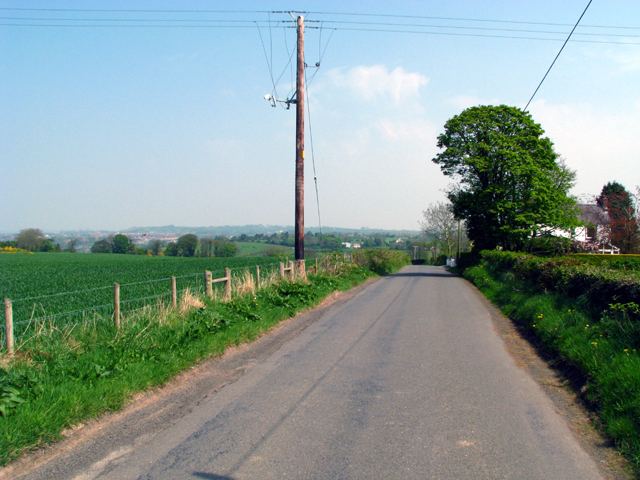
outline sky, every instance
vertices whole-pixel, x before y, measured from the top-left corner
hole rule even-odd
[[[438,153],[437,140],[447,120],[470,106],[506,104],[524,109],[587,4],[587,0],[431,1],[182,1],[0,0],[0,233],[15,233],[24,228],[39,228],[46,232],[123,229],[149,226],[294,225],[295,108],[271,107],[266,94],[288,99],[294,87],[295,75],[289,60],[295,49],[295,28],[288,11],[304,12],[307,98],[305,149],[305,226],[419,230],[423,212],[430,204],[444,200],[450,181],[431,160]],[[633,192],[640,183],[640,1],[594,0],[528,108],[578,178],[572,193],[578,196],[598,195],[606,182],[617,181]]]

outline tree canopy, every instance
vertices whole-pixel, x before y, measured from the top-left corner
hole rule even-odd
[[[636,253],[640,248],[640,227],[638,223],[636,212],[636,208],[633,196],[619,183],[615,181],[613,182],[608,182],[603,188],[600,195],[596,200],[598,205],[606,210],[609,222],[609,242],[620,248],[622,253]]]
[[[118,234],[113,237],[112,242],[112,253],[120,254],[124,254],[131,253],[135,249],[135,245],[130,240],[128,237],[122,234]]]
[[[534,122],[530,114],[515,107],[501,106],[473,106],[447,121],[442,134],[438,138],[437,146],[444,150],[431,160],[441,167],[443,174],[459,181],[447,191],[455,217],[466,221],[468,237],[473,241],[474,250],[492,249],[498,246],[511,250],[522,249],[528,239],[545,229],[570,229],[578,223],[575,201],[567,194],[575,179],[575,172],[569,170],[553,149],[551,139],[543,137],[544,131],[540,125]]]
[[[427,209],[423,211],[423,217],[425,221],[421,223],[422,230],[426,235],[435,237],[438,241],[438,243],[442,243],[446,249],[447,256],[451,257],[454,251],[456,245],[458,232],[458,223],[453,214],[452,205],[448,203],[439,202],[430,205]]]
[[[24,229],[20,231],[16,238],[16,243],[17,247],[32,252],[37,251],[40,245],[44,241],[45,237],[41,229],[34,228],[30,228],[28,229]]]
[[[91,248],[92,253],[113,253],[113,247],[112,238],[107,238],[96,241]]]
[[[187,234],[178,238],[176,246],[178,250],[178,255],[185,257],[194,257],[195,253],[198,246],[198,237],[194,234]]]

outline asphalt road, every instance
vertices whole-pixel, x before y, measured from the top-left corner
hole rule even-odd
[[[601,478],[594,461],[583,451],[543,390],[523,370],[517,367],[492,325],[491,314],[470,285],[439,267],[413,266],[368,285],[348,301],[326,309],[319,318],[218,391],[201,400],[188,414],[167,422],[165,426],[122,443],[96,461],[56,478],[101,479],[448,479],[588,480]],[[40,478],[35,471],[30,478]]]

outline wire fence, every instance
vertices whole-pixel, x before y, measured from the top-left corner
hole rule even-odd
[[[206,293],[208,272],[200,273],[101,287],[16,299],[5,299],[5,322],[0,327],[0,345],[9,347],[9,344],[23,336],[45,330],[51,330],[99,321],[114,321],[116,317],[125,316],[153,308],[166,308],[187,292],[198,295]],[[228,269],[230,273],[229,286],[248,275],[257,283],[259,276],[264,279],[282,272],[281,263],[273,263],[264,265]],[[225,278],[225,269],[211,271],[209,277],[214,282],[209,284],[210,291],[213,295],[225,288],[220,281]],[[10,329],[7,335],[7,327],[10,323]],[[11,321],[7,320],[10,315]]]

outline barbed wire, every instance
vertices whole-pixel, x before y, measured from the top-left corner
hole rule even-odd
[[[110,289],[114,286],[106,286],[104,287],[98,287],[90,289],[67,292],[58,293],[54,294],[44,295],[34,297],[30,297],[19,299],[11,300],[12,303],[16,303],[26,301],[35,300],[54,297],[67,295],[81,293],[85,293],[99,290]]]
[[[114,304],[108,303],[74,310],[24,319],[13,322],[14,327],[27,325],[17,337],[23,337],[32,325],[35,329],[42,326],[45,321],[54,322],[61,318],[79,316],[85,317],[90,312],[97,312],[93,317],[83,319],[74,323],[63,323],[68,327],[73,327],[82,324],[93,323],[100,321],[112,320]],[[65,292],[11,300],[11,304],[35,300],[39,300],[69,295],[74,295],[104,290],[113,289],[112,285],[108,286]],[[121,306],[129,306],[138,302],[145,302],[170,297],[171,291],[159,294],[119,301]],[[268,264],[230,268],[231,272],[243,271],[250,271],[258,267],[268,270],[272,270],[279,266],[279,262]],[[152,304],[146,304],[138,308],[124,308],[123,314],[131,314],[147,308],[155,308],[163,306],[165,302]],[[172,280],[170,276],[146,281],[121,284],[121,287],[142,285]],[[190,286],[176,291],[177,294],[183,294],[188,291],[194,292],[204,292],[204,284]],[[177,279],[193,278],[201,276],[202,272],[173,277]],[[4,324],[0,324],[0,336],[4,337],[6,328]],[[98,310],[109,310],[108,314],[98,314]],[[224,268],[212,271],[212,273],[224,272]],[[62,325],[57,325],[56,328]]]

